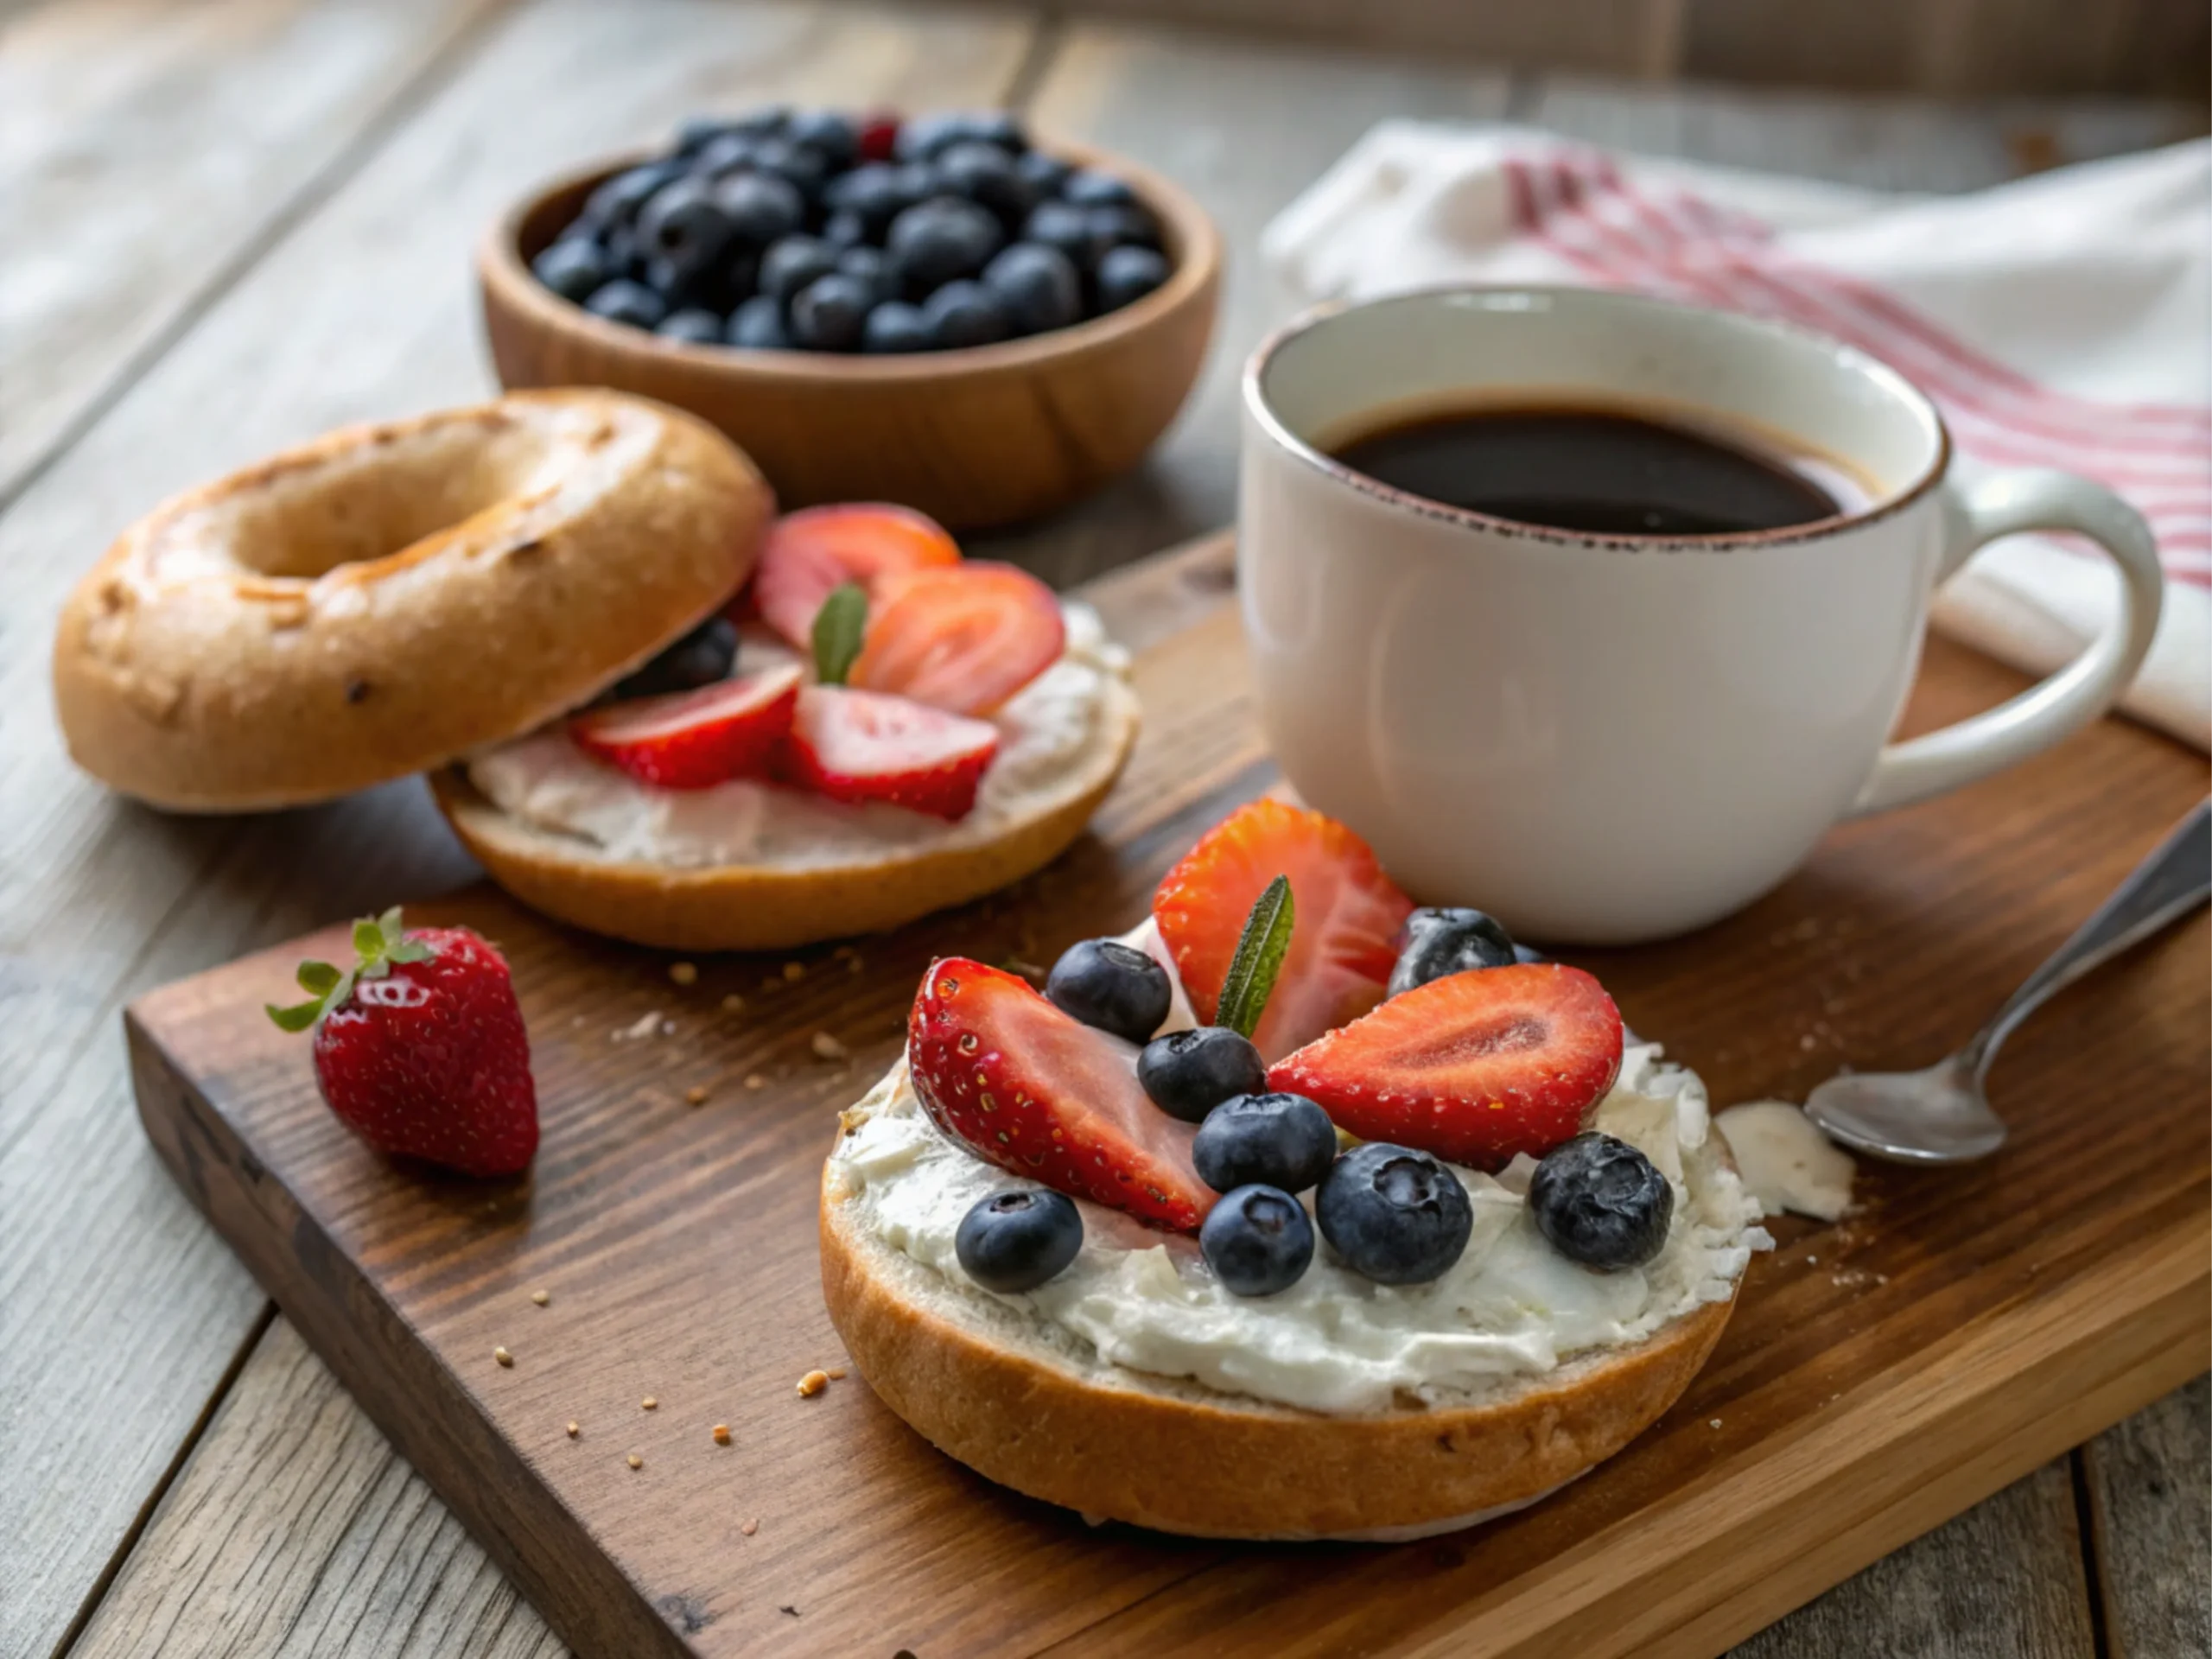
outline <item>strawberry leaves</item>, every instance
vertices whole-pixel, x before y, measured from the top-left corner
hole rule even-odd
[[[283,1007],[265,1004],[266,1013],[281,1029],[292,1033],[305,1030],[324,1014],[342,1006],[358,980],[376,980],[388,976],[393,964],[424,961],[434,954],[429,944],[405,936],[400,907],[393,906],[379,917],[358,919],[353,928],[353,943],[359,960],[343,972],[331,963],[312,960],[302,963],[296,976],[301,988],[311,995],[308,1001]]]
[[[1295,919],[1294,900],[1287,874],[1277,874],[1252,905],[1219,995],[1215,1022],[1249,1039],[1257,1027],[1287,954]]]
[[[824,599],[812,622],[811,640],[817,677],[821,684],[843,685],[863,645],[868,609],[868,594],[858,582],[847,581],[832,590]]]

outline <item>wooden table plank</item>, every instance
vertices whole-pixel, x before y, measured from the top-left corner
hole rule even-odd
[[[978,541],[976,552],[1020,560],[1059,585],[1069,585],[1146,552],[1228,524],[1234,512],[1238,369],[1253,346],[1296,305],[1263,269],[1254,249],[1265,222],[1376,121],[1398,114],[1470,120],[1498,118],[1507,107],[1506,76],[1448,58],[1433,63],[1173,29],[1084,24],[1071,27],[1026,107],[1034,127],[1102,145],[1158,168],[1191,190],[1219,222],[1229,252],[1217,334],[1208,365],[1180,418],[1146,466],[1083,505],[1032,530]]]
[[[42,1650],[58,1638],[134,1522],[252,1325],[261,1299],[156,1166],[133,1123],[115,1016],[122,1001],[146,986],[392,897],[449,887],[470,868],[411,780],[327,808],[250,820],[165,818],[114,800],[67,765],[45,692],[45,631],[71,581],[126,520],[170,491],[338,423],[479,397],[490,388],[477,337],[467,257],[481,226],[512,194],[573,161],[658,135],[687,107],[791,98],[849,102],[992,100],[1010,86],[1032,31],[1012,15],[673,2],[637,10],[549,0],[504,20],[454,83],[221,302],[0,518],[0,613],[10,620],[0,743],[0,1536],[25,1542],[0,1554],[0,1652]]]
[[[363,145],[456,39],[505,0],[216,0],[182,8],[162,0],[52,0],[0,24],[0,502],[105,397]]]
[[[2183,1659],[2212,1653],[2212,1582],[2206,1571],[2212,1554],[2212,1388],[2202,1378],[2095,1439],[2080,1453],[2094,1524],[2095,1550],[2109,1653],[2116,1659]]]

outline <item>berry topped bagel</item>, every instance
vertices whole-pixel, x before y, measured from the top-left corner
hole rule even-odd
[[[1709,1121],[1700,1081],[1627,1033],[1603,986],[1580,969],[1530,958],[1484,912],[1414,909],[1351,832],[1313,812],[1260,801],[1211,830],[1161,885],[1151,919],[1130,936],[1072,946],[1040,992],[1007,972],[962,958],[932,963],[914,1001],[906,1057],[844,1116],[823,1173],[820,1220],[825,1301],[850,1354],[879,1396],[940,1448],[1004,1485],[1100,1517],[1201,1536],[1402,1538],[1456,1529],[1534,1501],[1618,1451],[1677,1399],[1721,1334],[1751,1253],[1770,1243]]]
[[[339,431],[166,502],[125,531],[73,592],[59,622],[52,670],[64,739],[78,764],[114,789],[172,810],[237,812],[321,800],[444,763],[584,703],[725,603],[751,570],[773,499],[747,457],[702,422],[664,405],[606,391],[518,393],[487,404]]]
[[[893,506],[844,504],[787,514],[769,531],[754,581],[735,601],[620,684],[597,705],[475,753],[432,779],[437,801],[468,848],[510,891],[547,912],[598,931],[674,949],[764,949],[885,929],[1003,886],[1046,862],[1077,835],[1117,775],[1137,735],[1138,711],[1123,652],[1106,640],[1096,615],[1013,566],[964,560],[950,537],[925,516]]]

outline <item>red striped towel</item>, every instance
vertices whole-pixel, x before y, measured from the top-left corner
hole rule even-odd
[[[1843,339],[1886,360],[1924,388],[1943,410],[1965,467],[2024,465],[2060,467],[2101,480],[2133,502],[2152,524],[2170,581],[2167,615],[2126,709],[2201,747],[2212,747],[2212,144],[2200,143],[2062,170],[1967,196],[1915,199],[1615,154],[1520,128],[1453,129],[1394,121],[1376,129],[1279,217],[1262,241],[1268,260],[1302,298],[1361,297],[1446,281],[1566,283],[1626,289],[1787,319]],[[2075,654],[2113,603],[2116,585],[2103,563],[2056,537],[2018,537],[1989,548],[1942,591],[1936,626],[2023,667],[2044,672]]]

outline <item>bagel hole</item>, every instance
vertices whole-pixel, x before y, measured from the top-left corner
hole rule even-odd
[[[343,566],[383,561],[519,494],[541,454],[537,445],[501,440],[515,433],[447,430],[365,443],[357,450],[289,476],[279,475],[241,506],[231,550],[239,563],[264,577],[313,580]]]

